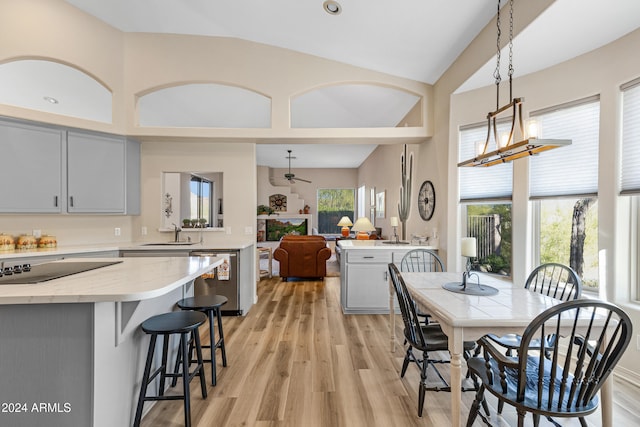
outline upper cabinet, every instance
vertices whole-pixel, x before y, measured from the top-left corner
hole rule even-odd
[[[11,161],[0,172],[1,181],[12,183],[0,199],[0,212],[27,213],[94,213],[135,215],[140,213],[140,147],[138,142],[122,137],[71,130],[67,131],[0,120],[0,143]]]
[[[64,131],[49,128],[32,126],[20,123],[6,122],[0,122],[0,145],[2,154],[3,164],[0,168],[0,180],[2,187],[0,201],[0,211],[8,213],[61,213],[64,202],[62,198],[63,176],[62,170],[64,147]]]
[[[125,213],[125,138],[97,136],[69,131],[67,138],[67,150],[68,213]]]

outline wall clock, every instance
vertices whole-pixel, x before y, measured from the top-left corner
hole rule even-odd
[[[280,194],[274,194],[269,197],[270,207],[272,209],[277,212],[286,212],[287,210],[287,196]]]
[[[430,220],[432,218],[435,208],[436,196],[434,187],[431,181],[427,180],[428,181],[424,181],[420,188],[418,198],[418,207],[421,218],[426,221]]]

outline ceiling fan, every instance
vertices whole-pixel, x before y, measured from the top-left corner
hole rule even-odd
[[[287,158],[289,162],[289,169],[288,173],[285,173],[284,176],[290,183],[296,183],[296,181],[300,181],[308,183],[312,183],[310,182],[312,181],[304,179],[300,178],[296,178],[294,174],[292,173],[291,172],[291,159],[295,159],[297,157],[292,157],[291,154],[292,150],[287,150],[288,154]]]

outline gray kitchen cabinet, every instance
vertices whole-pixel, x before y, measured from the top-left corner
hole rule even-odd
[[[64,132],[57,129],[33,126],[26,124],[2,120],[0,124],[0,144],[3,160],[3,165],[0,169],[0,180],[3,184],[0,194],[0,212],[7,213],[62,213],[63,199],[63,180]]]
[[[69,213],[125,213],[125,139],[120,137],[107,137],[69,131],[67,138],[67,163],[68,201],[67,208]]]
[[[136,141],[119,136],[101,135],[72,131],[67,131],[67,212],[72,213],[106,213],[135,215],[140,213],[140,144]]]
[[[0,182],[7,183],[0,192],[0,213],[94,213],[140,215],[140,145],[137,141],[118,136],[70,130],[27,122],[7,119],[0,121],[0,147],[4,164],[0,171]]]

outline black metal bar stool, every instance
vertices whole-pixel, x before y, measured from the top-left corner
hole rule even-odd
[[[207,394],[202,354],[198,329],[207,319],[203,313],[197,312],[178,311],[158,315],[150,318],[143,322],[141,326],[143,331],[151,336],[134,423],[134,427],[139,427],[145,401],[170,400],[184,400],[185,426],[191,427],[189,382],[197,374],[200,378],[202,397],[206,398]],[[187,350],[187,344],[190,340],[189,334],[195,345],[197,360],[197,365],[193,372],[189,372],[190,359],[182,358],[182,372],[178,374],[178,369],[171,373],[167,372],[167,359],[169,340],[171,334],[180,334],[180,348],[179,353],[185,354]],[[167,377],[173,378],[174,386],[178,377],[182,377],[183,383],[183,395],[164,396],[165,382]],[[163,335],[163,346],[161,366],[151,373],[151,367],[158,335]],[[159,374],[160,376],[160,384],[157,396],[146,396],[148,384]]]
[[[203,363],[210,363],[212,367],[212,385],[216,386],[216,364],[215,351],[219,348],[221,352],[223,366],[226,367],[227,363],[221,314],[221,308],[229,300],[225,297],[220,295],[201,295],[180,300],[176,305],[183,310],[197,311],[206,313],[209,320],[210,345],[202,345],[202,348],[210,348],[210,359],[204,359]],[[214,326],[214,314],[217,320],[218,336],[218,340],[215,339]],[[179,354],[176,364],[177,369],[181,359],[181,354]],[[192,346],[191,345],[187,354],[192,355]],[[175,377],[172,385],[176,383]]]

